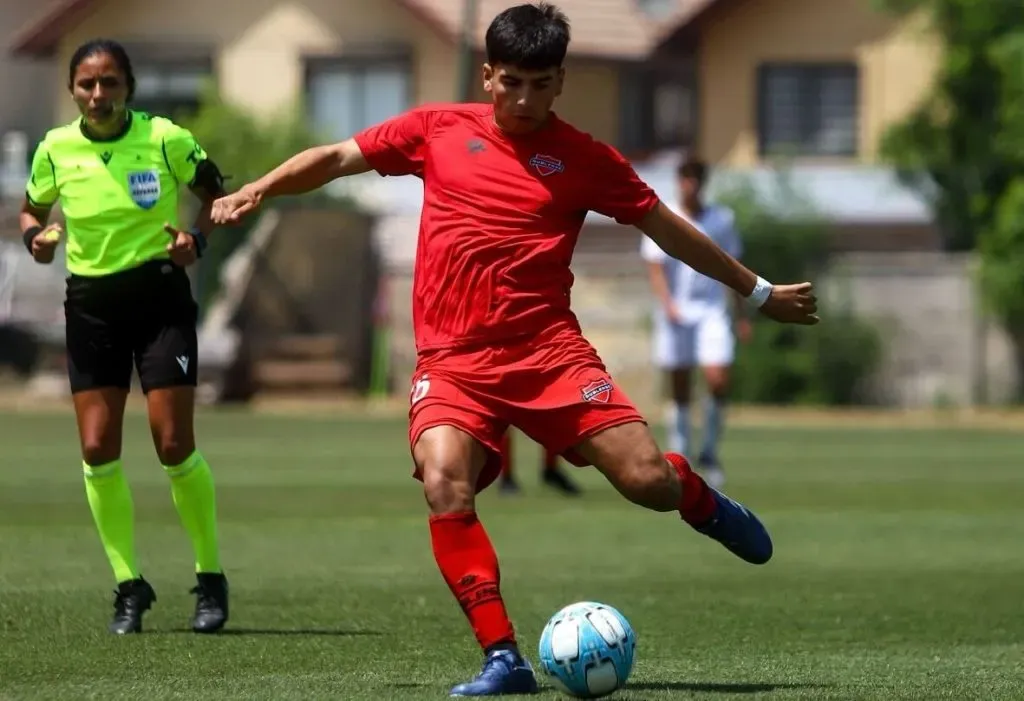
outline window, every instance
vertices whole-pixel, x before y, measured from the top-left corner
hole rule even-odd
[[[858,149],[858,72],[855,64],[767,64],[760,67],[758,77],[758,130],[760,155],[829,156],[855,156]]]
[[[694,81],[677,75],[664,74],[657,71],[645,71],[638,74],[623,72],[620,81],[621,107],[621,131],[619,146],[625,150],[643,151],[691,146],[696,136],[697,105]]]
[[[401,113],[411,106],[410,62],[406,57],[361,57],[330,59],[312,59],[307,62],[307,98],[310,117],[314,127],[323,138],[341,140],[348,138],[360,130]]]
[[[200,105],[203,89],[207,81],[212,78],[212,62],[208,59],[198,59],[140,61],[134,68],[136,79],[136,90],[133,108],[174,119],[196,112]]]

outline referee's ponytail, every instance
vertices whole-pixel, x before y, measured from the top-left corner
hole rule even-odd
[[[114,40],[100,38],[91,40],[81,45],[74,53],[70,61],[68,88],[72,89],[75,74],[80,64],[87,58],[99,54],[105,54],[110,55],[125,76],[128,90],[127,101],[131,101],[135,93],[136,81],[128,53],[120,43]]]

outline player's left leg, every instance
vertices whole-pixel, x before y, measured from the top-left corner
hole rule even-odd
[[[724,483],[725,476],[720,459],[718,448],[724,425],[726,403],[729,389],[730,371],[735,352],[735,339],[729,318],[723,313],[705,318],[699,326],[696,348],[698,362],[702,369],[707,392],[704,402],[704,416],[702,436],[702,447],[699,453],[698,465],[704,472],[706,478],[712,486],[719,487]]]
[[[575,345],[576,359],[569,358],[561,367],[549,369],[544,381],[544,390],[536,409],[525,407],[515,418],[519,428],[549,448],[563,453],[568,460],[579,466],[595,465],[620,493],[634,503],[659,512],[677,511],[684,521],[700,532],[716,540],[740,558],[754,564],[766,563],[773,553],[771,540],[761,522],[748,510],[706,484],[681,454],[662,452],[643,418],[622,390],[614,384],[597,355],[582,339],[565,338],[563,346]]]
[[[146,396],[151,432],[157,454],[169,480],[174,504],[193,546],[197,584],[191,591],[197,598],[191,625],[196,633],[212,633],[222,629],[229,617],[228,583],[221,567],[214,481],[210,466],[196,447],[194,432],[195,387],[197,383],[197,347],[195,306],[187,287],[188,281],[183,271],[177,270],[168,277],[180,275],[182,280],[166,281],[172,288],[167,292],[166,307],[138,330],[135,340],[135,360],[142,388]]]
[[[603,428],[584,438],[575,450],[587,462],[597,467],[620,493],[634,503],[659,512],[677,511],[685,522],[701,533],[717,541],[740,558],[752,564],[764,564],[771,558],[773,551],[772,541],[760,520],[749,510],[708,485],[691,467],[685,457],[675,453],[662,454],[646,424],[639,421],[632,421]]]

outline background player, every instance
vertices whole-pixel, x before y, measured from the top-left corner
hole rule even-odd
[[[58,224],[47,225],[52,206],[59,201],[67,224],[67,293],[65,306],[68,371],[81,444],[87,499],[117,582],[115,613],[109,629],[118,634],[141,632],[143,614],[156,599],[153,589],[140,573],[134,543],[133,499],[121,465],[123,416],[134,362],[147,403],[150,426],[157,454],[169,479],[173,500],[194,547],[198,596],[192,626],[196,632],[217,632],[228,619],[228,588],[220,563],[216,522],[215,493],[210,467],[195,446],[193,419],[197,366],[196,307],[184,267],[196,261],[212,226],[209,216],[212,199],[223,192],[221,174],[190,133],[170,121],[127,108],[136,87],[131,63],[123,47],[111,40],[94,40],[80,47],[71,58],[68,87],[81,113],[81,118],[49,132],[35,153],[20,222],[25,243],[38,263],[51,264],[62,230]],[[203,202],[194,227],[185,232],[177,228],[180,187],[187,187]]]
[[[659,304],[655,312],[653,353],[656,365],[666,372],[672,394],[672,409],[669,423],[669,449],[690,456],[690,400],[692,389],[691,367],[701,367],[707,389],[701,447],[698,462],[710,484],[718,488],[725,482],[717,445],[723,429],[725,403],[729,387],[729,370],[734,360],[736,337],[733,331],[734,324],[740,340],[747,341],[751,331],[741,298],[717,281],[702,274],[665,253],[650,237],[642,236],[641,254],[647,265],[652,288]],[[686,158],[677,168],[679,200],[672,207],[692,222],[719,246],[738,260],[742,254],[742,241],[734,226],[734,213],[725,206],[705,203],[703,189],[707,176],[707,165],[697,158]],[[735,321],[729,307],[735,301]]]
[[[540,471],[542,483],[566,495],[575,496],[580,494],[581,490],[562,468],[559,459],[559,454],[542,447],[542,459]],[[501,444],[501,475],[500,488],[503,493],[514,494],[521,490],[515,478],[513,439],[510,431],[505,434]]]
[[[232,224],[271,197],[310,191],[336,178],[372,170],[384,175],[416,175],[424,180],[424,198],[414,272],[413,315],[418,356],[410,396],[409,443],[430,510],[429,527],[436,564],[471,625],[486,658],[479,676],[452,689],[453,696],[478,696],[536,692],[533,670],[521,655],[501,594],[497,555],[476,512],[475,495],[499,477],[501,440],[511,424],[578,465],[594,465],[625,498],[654,511],[678,513],[685,522],[750,563],[765,563],[772,555],[772,542],[760,521],[749,511],[707,486],[681,455],[661,453],[641,415],[612,380],[569,307],[570,260],[587,210],[595,210],[647,233],[667,252],[735,289],[775,320],[810,325],[818,320],[810,283],[773,286],[748,270],[662,204],[619,153],[559,119],[550,109],[562,88],[569,33],[567,20],[556,8],[544,3],[511,7],[498,15],[487,29],[483,82],[492,104],[426,105],[370,128],[341,143],[308,149],[213,205],[214,222]]]

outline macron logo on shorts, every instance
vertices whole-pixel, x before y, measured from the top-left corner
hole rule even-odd
[[[188,373],[189,359],[188,355],[176,356],[176,361],[181,368],[182,372],[186,374]]]
[[[599,379],[581,387],[581,393],[584,400],[588,402],[595,401],[603,403],[608,403],[613,386],[607,379]]]

